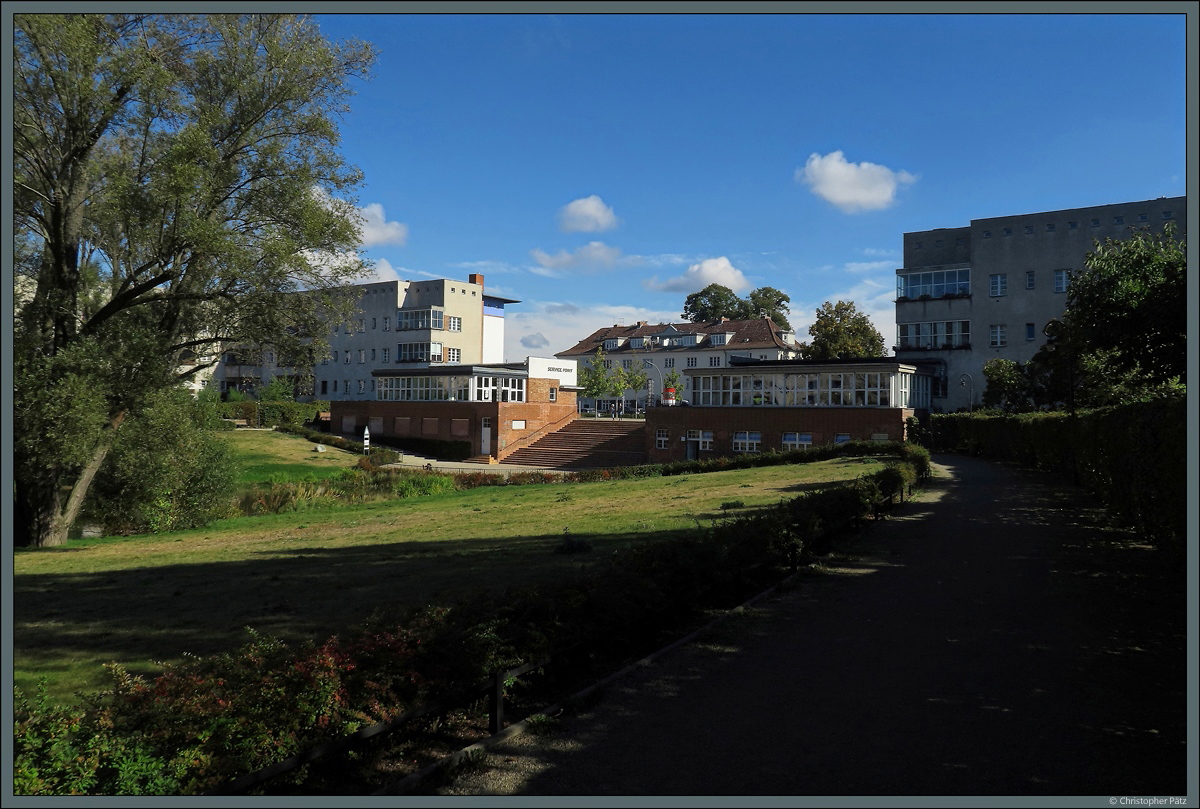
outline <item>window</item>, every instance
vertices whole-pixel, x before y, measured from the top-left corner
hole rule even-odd
[[[1003,229],[1003,235],[1007,237],[1012,235],[1012,229],[1007,227]]]
[[[761,432],[735,432],[733,442],[733,451],[752,453],[760,451],[761,439]]]
[[[382,348],[382,362],[390,362],[390,348]]]
[[[548,400],[551,402],[557,402],[557,393],[558,389],[555,387],[550,387],[548,394]]]
[[[390,317],[384,317],[382,323],[382,331],[390,331]]]
[[[622,359],[622,368],[627,370],[632,368],[632,360],[628,359]]]
[[[1036,339],[1035,324],[1033,323],[1025,323],[1025,339],[1028,341],[1032,341]]]
[[[807,449],[811,447],[812,439],[811,433],[785,432],[782,437],[782,447],[783,451],[789,451],[803,449]]]
[[[1067,291],[1069,284],[1069,270],[1063,269],[1055,271],[1054,275],[1055,293],[1064,293]]]
[[[990,277],[990,295],[994,297],[1006,295],[1007,291],[1007,274],[992,274]]]
[[[902,324],[898,324],[898,348],[925,348],[925,349],[964,347],[970,345],[970,321],[946,321]]]
[[[656,430],[656,441],[655,448],[664,450],[669,448],[669,433],[667,429],[660,429],[662,428]]]
[[[443,344],[439,342],[429,343],[429,351],[430,353],[429,358],[431,362],[443,362]]]
[[[373,317],[372,320],[372,328],[373,330],[377,328],[377,318]]]
[[[1094,218],[1092,219],[1091,220],[1091,226],[1094,227],[1099,227],[1102,221],[1098,218]]]
[[[835,433],[834,444],[848,443],[851,439],[850,434],[846,433]]]
[[[1078,228],[1078,223],[1074,221],[1070,221],[1069,223],[1068,221],[1068,227],[1070,230],[1074,230]]]
[[[343,381],[343,394],[350,394],[350,381],[347,379]]]
[[[366,362],[366,354],[365,350],[361,349],[358,352],[358,361],[361,365]]]
[[[332,360],[335,364],[338,362],[339,354],[337,350],[333,350],[332,353]]]
[[[321,380],[320,390],[321,394],[328,394],[328,380]]]
[[[448,330],[454,332],[462,332],[462,317],[450,316],[448,319]]]
[[[923,243],[919,241],[917,241],[916,243],[915,241],[914,249],[915,249],[919,250],[923,248]]]
[[[897,296],[912,299],[924,297],[938,298],[949,295],[965,295],[970,293],[970,269],[960,269],[956,270],[903,273],[897,276]]]
[[[701,436],[699,449],[711,451],[713,448],[713,431],[701,431]]]
[[[1056,225],[1052,223],[1048,223],[1046,226],[1046,231],[1049,232],[1054,232],[1056,228]]]
[[[1035,289],[1035,271],[1027,271],[1025,275],[1026,275],[1026,281],[1025,288],[1030,290]]]
[[[337,393],[338,391],[338,384],[337,379],[333,380],[332,389],[333,393]]]
[[[1116,225],[1124,225],[1124,216],[1115,216],[1113,223]]]
[[[1163,211],[1162,216],[1162,220],[1168,220],[1172,219],[1173,215],[1172,211]]]
[[[1138,219],[1138,220],[1143,222],[1148,221],[1148,214],[1142,213],[1144,214],[1139,214]]]
[[[365,380],[360,379],[358,382],[358,393],[361,394],[365,393]]]
[[[687,367],[696,367],[697,363],[697,357],[688,357],[686,363]]]
[[[990,230],[986,230],[982,231],[982,238],[991,238],[992,234]]]
[[[1034,227],[1031,225],[1027,225],[1024,229],[1025,234],[1030,235],[1034,233]]]
[[[455,348],[448,348],[446,351],[446,361],[449,363],[454,363],[456,364],[461,362],[461,349]]]
[[[357,332],[364,332],[365,329],[364,324],[364,319],[360,318],[357,321]]]
[[[352,361],[351,351],[347,350],[343,352],[343,364],[350,364]]]
[[[605,339],[603,346],[605,350],[613,350],[617,348],[620,342],[616,339]]]
[[[990,339],[990,347],[1003,347],[1007,345],[1006,336],[1006,327],[1003,325],[992,325],[989,327]]]
[[[709,361],[710,367],[721,367],[721,356],[711,356]]]
[[[396,330],[414,330],[443,329],[444,313],[440,310],[428,309],[420,310],[399,310],[397,315]]]
[[[374,348],[370,349],[371,353],[371,360],[373,363],[376,359],[376,350],[377,349]]]
[[[710,341],[712,345],[726,345],[726,334],[714,334],[710,336]]]
[[[610,359],[606,359],[603,361],[605,369],[611,369],[613,365],[613,361]]]
[[[674,368],[675,364],[675,358],[665,358],[664,361],[664,368]]]

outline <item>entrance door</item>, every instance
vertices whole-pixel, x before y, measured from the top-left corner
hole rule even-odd
[[[491,417],[482,417],[481,422],[480,454],[486,455],[490,455],[491,423]]]
[[[695,440],[688,440],[686,444],[687,460],[697,460],[699,456],[699,446],[700,442]]]

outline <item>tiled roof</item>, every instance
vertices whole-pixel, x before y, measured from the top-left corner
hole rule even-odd
[[[797,350],[796,342],[785,342],[781,335],[783,331],[771,320],[765,317],[748,320],[723,320],[694,323],[650,324],[644,321],[628,326],[617,325],[600,329],[582,340],[572,348],[556,353],[557,357],[583,356],[592,354],[606,339],[623,338],[622,345],[605,353],[612,355],[650,351],[660,352],[693,351],[698,349],[745,350],[767,348],[789,350]],[[692,346],[670,346],[652,345],[642,349],[632,348],[628,342],[630,338],[655,336],[671,328],[681,335],[694,334],[698,335],[733,334],[724,345],[714,346],[705,339]]]

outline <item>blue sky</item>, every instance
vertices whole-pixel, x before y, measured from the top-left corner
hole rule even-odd
[[[853,300],[893,345],[895,280],[904,232],[966,225],[972,219],[1185,195],[1185,19],[1184,15],[796,15],[321,15],[317,19],[327,38],[370,40],[380,52],[372,81],[359,84],[342,129],[345,155],[366,173],[358,202],[367,220],[363,247],[380,278],[464,277],[481,271],[489,291],[523,301],[506,310],[506,359],[562,352],[601,326],[679,320],[686,295],[716,281],[744,295],[757,286],[774,286],[791,296],[791,322],[801,340],[825,300]]]

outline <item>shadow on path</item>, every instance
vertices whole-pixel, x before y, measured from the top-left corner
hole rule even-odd
[[[1086,496],[1031,473],[971,458],[938,457],[945,478],[892,517],[869,528],[820,575],[809,576],[790,592],[621,682],[588,712],[565,718],[554,735],[516,737],[493,749],[486,770],[464,776],[439,794],[618,795],[1186,795],[1186,712],[1185,571],[1127,533],[1107,527],[1104,515]]]

